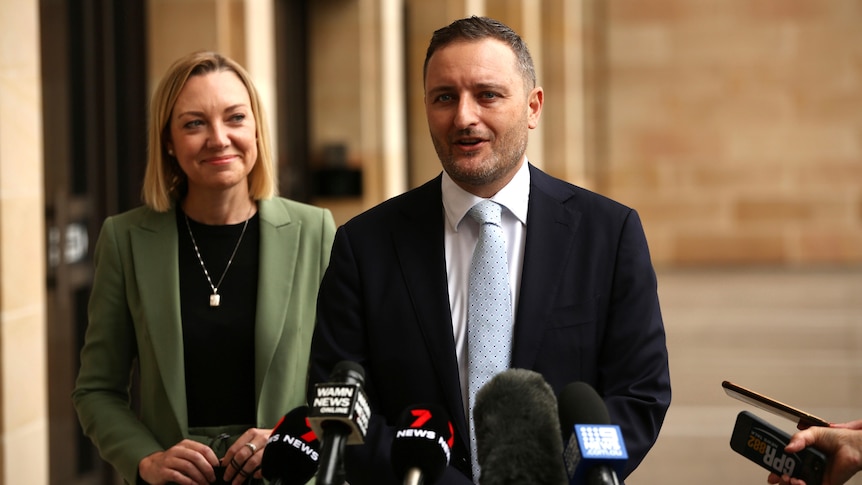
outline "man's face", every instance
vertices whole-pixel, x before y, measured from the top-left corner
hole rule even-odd
[[[515,54],[506,44],[495,39],[483,39],[476,41],[459,41],[437,50],[429,60],[425,82],[425,108],[432,140],[443,168],[459,186],[480,197],[491,197],[511,180],[524,158],[529,130],[537,126],[543,100],[543,92],[540,87],[529,89],[518,67]]]

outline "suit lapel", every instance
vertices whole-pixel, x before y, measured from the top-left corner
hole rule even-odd
[[[442,203],[441,181],[439,176],[411,194],[413,198],[405,203],[403,222],[394,226],[392,232],[396,252],[424,341],[433,360],[439,385],[446,390],[446,407],[459,436],[468,437],[468,432],[462,404],[459,373],[451,320],[443,236],[444,218]]]
[[[183,365],[184,356],[179,294],[178,257],[178,240],[176,228],[176,216],[173,209],[165,213],[151,212],[139,226],[130,228],[131,251],[135,267],[135,275],[141,300],[139,308],[145,313],[144,320],[158,367],[171,406],[182,429],[187,429],[188,423]]]
[[[289,214],[270,201],[260,201],[261,236],[259,260],[267,264],[260,264],[255,329],[255,382],[256,396],[260,402],[263,382],[284,331],[288,304],[291,299],[294,281],[290,276],[294,274],[297,261],[301,224],[292,224]]]
[[[581,215],[564,204],[572,194],[570,190],[558,190],[553,186],[554,180],[547,175],[531,166],[531,180],[525,250],[516,318],[512,367],[531,369],[535,363],[545,329],[549,322],[548,313],[554,307],[555,291],[549,291],[548,281],[562,281],[561,273],[565,271],[573,249],[573,241]]]

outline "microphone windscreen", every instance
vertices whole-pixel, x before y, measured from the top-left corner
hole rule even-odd
[[[509,369],[493,377],[478,391],[473,409],[477,449],[477,458],[481,469],[480,480],[483,485],[503,485],[518,484],[553,485],[567,483],[563,465],[557,404],[553,391],[540,374],[526,369]]]
[[[561,391],[558,398],[559,416],[560,426],[566,440],[575,424],[611,424],[609,413],[603,400],[592,386],[583,382],[574,382],[565,386]]]
[[[320,442],[308,424],[308,406],[301,406],[292,410],[283,417],[273,430],[264,449],[261,464],[261,472],[264,478],[271,481],[278,479],[284,485],[302,485],[312,478],[318,469]]]
[[[451,447],[454,441],[452,424],[443,408],[437,404],[427,403],[408,407],[400,415],[391,449],[391,462],[397,477],[404,478],[410,469],[417,469],[421,470],[425,485],[431,485],[442,475],[449,462]]]

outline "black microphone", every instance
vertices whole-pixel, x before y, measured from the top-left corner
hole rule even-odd
[[[411,406],[404,410],[400,416],[391,449],[391,462],[397,477],[403,477],[403,485],[432,485],[440,478],[449,462],[451,450],[454,440],[452,423],[442,407],[436,404],[429,403]]]
[[[343,361],[336,365],[330,376],[330,383],[316,383],[309,419],[311,427],[322,442],[320,468],[316,481],[316,485],[343,485],[346,475],[343,462],[345,445],[362,444],[369,425],[370,409],[367,398],[362,388],[364,384],[364,370],[358,363]]]
[[[261,464],[261,474],[274,485],[303,485],[314,476],[318,468],[320,442],[308,423],[308,406],[301,406],[292,410],[283,417],[273,430],[264,449]]]
[[[620,485],[619,476],[623,471],[628,456],[619,426],[610,424],[610,417],[604,401],[590,385],[582,382],[574,382],[563,388],[558,398],[560,426],[563,431],[563,438],[566,442],[563,457],[570,485]]]
[[[482,485],[560,485],[567,484],[564,467],[560,459],[563,450],[560,438],[557,404],[553,391],[540,374],[526,369],[509,369],[495,376],[478,391],[473,409],[477,449],[477,457],[481,470],[479,479]]]

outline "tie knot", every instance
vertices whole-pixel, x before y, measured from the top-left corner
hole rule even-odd
[[[481,225],[487,223],[501,226],[501,206],[493,201],[486,199],[473,206],[469,211],[468,214]]]

